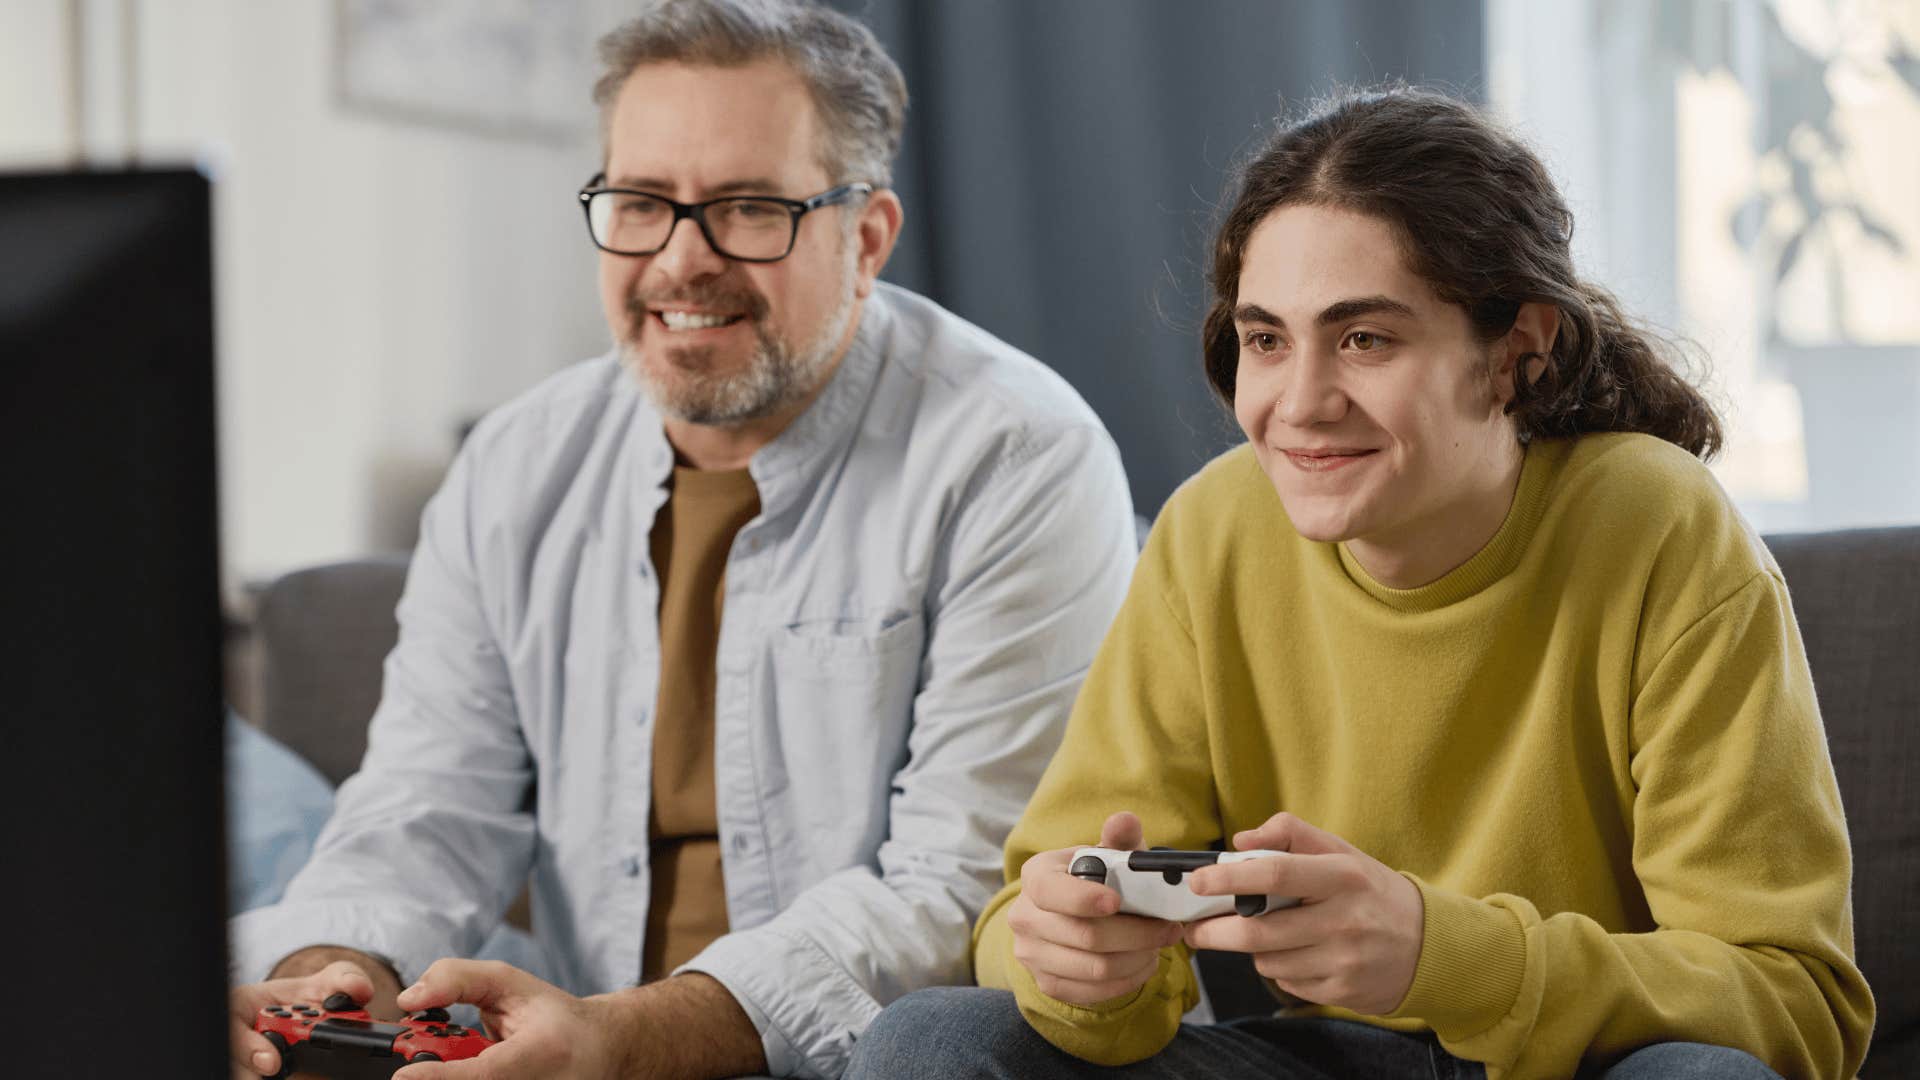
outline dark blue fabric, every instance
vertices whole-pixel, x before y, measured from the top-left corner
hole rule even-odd
[[[844,1080],[945,1080],[968,1077],[1014,1080],[1057,1077],[1122,1078],[1128,1080],[1336,1080],[1353,1077],[1387,1080],[1485,1080],[1484,1066],[1448,1054],[1432,1035],[1400,1033],[1353,1021],[1300,1017],[1246,1018],[1219,1025],[1183,1025],[1170,1045],[1148,1060],[1121,1067],[1091,1065],[1056,1049],[1036,1033],[1020,1014],[1010,992],[976,988],[935,988],[908,995],[887,1008],[860,1038]],[[1603,1080],[1779,1080],[1778,1076],[1749,1054],[1725,1048],[1687,1043],[1664,1043],[1638,1050],[1602,1073]]]

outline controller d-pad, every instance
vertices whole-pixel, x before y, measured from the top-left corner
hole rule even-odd
[[[323,1002],[321,1007],[327,1011],[333,1012],[358,1010],[361,1006],[352,996],[344,992],[335,992],[327,997]]]

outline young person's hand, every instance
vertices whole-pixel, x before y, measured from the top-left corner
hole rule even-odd
[[[1182,927],[1177,923],[1118,912],[1119,894],[1106,886],[1076,878],[1067,871],[1077,846],[1038,853],[1026,861],[1021,870],[1021,893],[1008,908],[1008,926],[1014,935],[1014,957],[1034,975],[1038,988],[1052,998],[1081,1006],[1133,994],[1157,971],[1159,950],[1180,941]],[[1134,814],[1122,811],[1106,819],[1098,846],[1119,850],[1137,850],[1143,843],[1141,824]]]
[[[1297,998],[1378,1016],[1396,1010],[1411,986],[1424,940],[1424,905],[1413,882],[1338,837],[1284,812],[1232,838],[1236,850],[1268,849],[1290,853],[1284,856],[1204,867],[1191,874],[1190,889],[1201,895],[1258,894],[1301,897],[1301,905],[1250,918],[1227,914],[1188,925],[1185,940],[1193,947],[1252,954],[1257,971]]]

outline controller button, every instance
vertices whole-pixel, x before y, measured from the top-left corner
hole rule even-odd
[[[445,1023],[449,1018],[448,1012],[445,1008],[435,1007],[422,1010],[414,1014],[413,1019],[420,1021]]]
[[[335,992],[327,997],[321,1007],[327,1011],[354,1011],[360,1008],[359,1003],[353,999],[351,995],[344,992]]]
[[[1167,870],[1163,872],[1163,878],[1167,885],[1178,886],[1181,882],[1183,872],[1179,870]]]
[[[446,1034],[450,1036],[459,1036],[467,1034],[467,1030],[458,1025],[450,1024],[446,1028]]]

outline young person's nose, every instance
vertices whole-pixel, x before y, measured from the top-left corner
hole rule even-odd
[[[1334,357],[1317,352],[1310,348],[1302,348],[1292,360],[1282,378],[1274,406],[1276,416],[1289,427],[1304,429],[1344,418],[1348,405],[1346,394],[1339,384],[1337,365]]]

